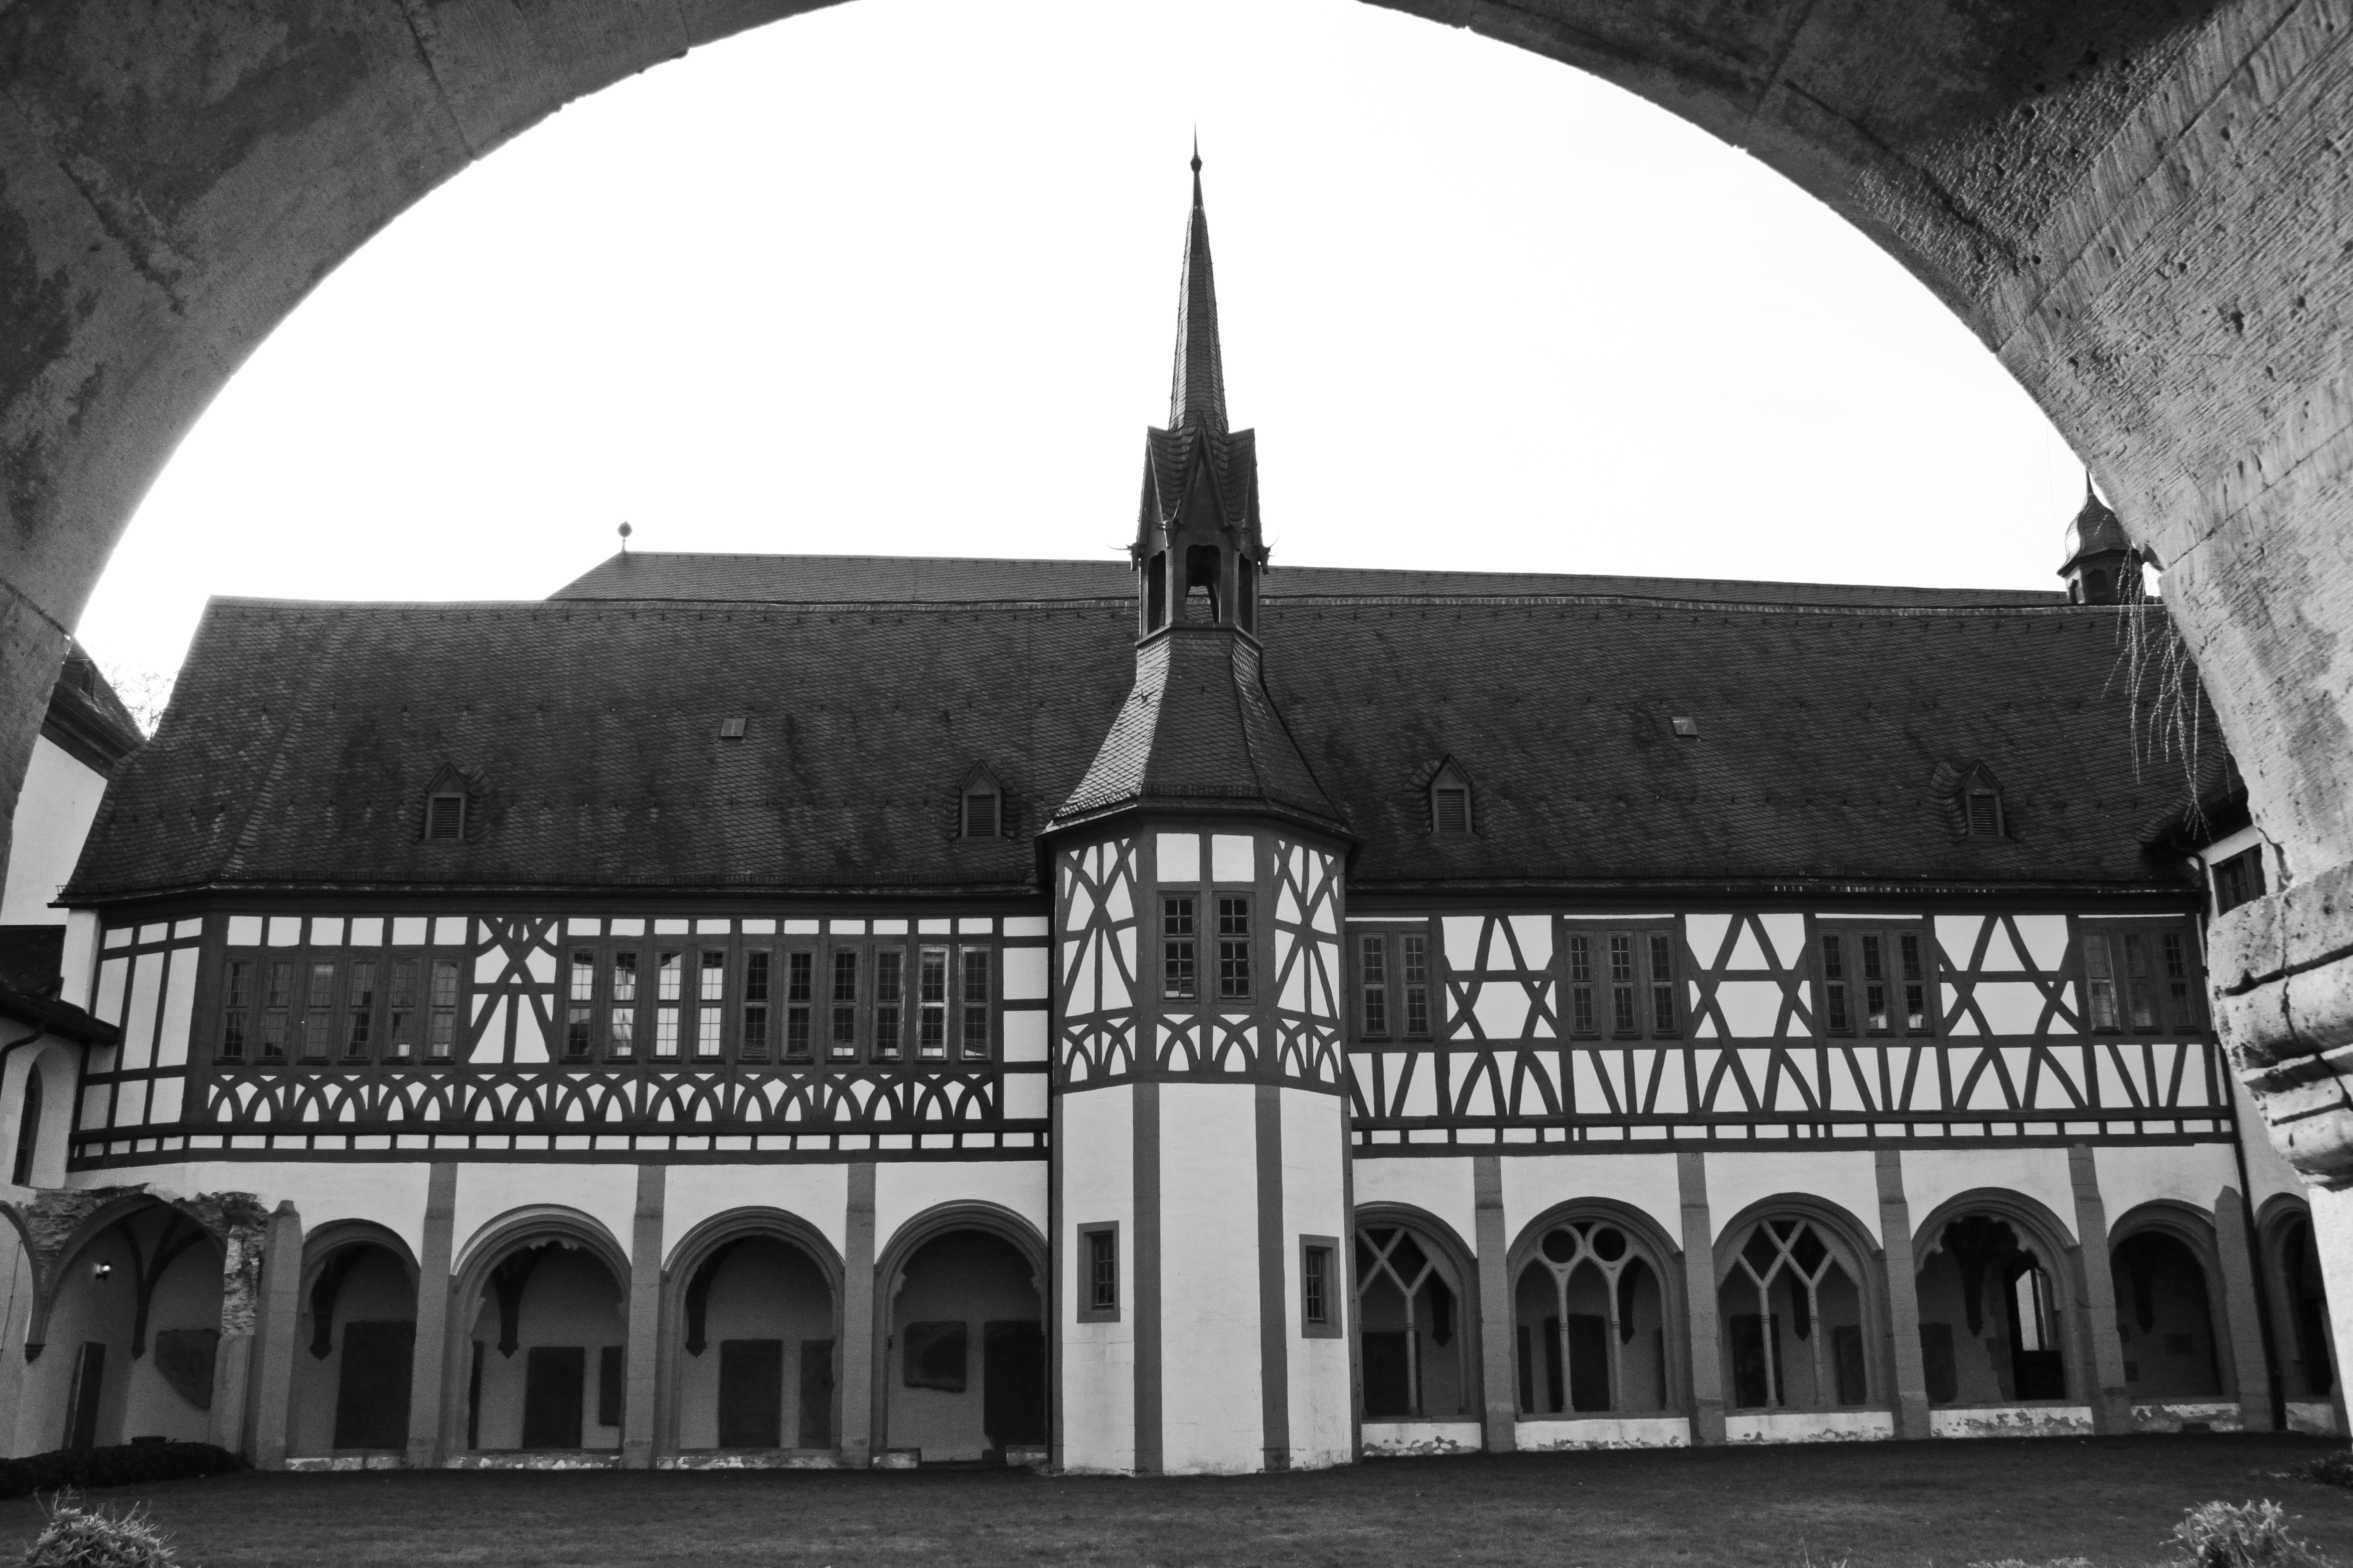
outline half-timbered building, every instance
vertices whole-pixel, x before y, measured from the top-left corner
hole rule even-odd
[[[146,1436],[214,1439],[288,1466],[893,1464],[993,1458],[1109,1472],[1236,1472],[1454,1450],[2343,1425],[2317,1292],[2295,1182],[2249,1121],[2209,1023],[2200,866],[2168,824],[2181,785],[2135,745],[2130,639],[2157,630],[2087,500],[2060,594],[1274,566],[1262,538],[1253,432],[1229,428],[1197,164],[1168,425],[1149,432],[1132,558],[1112,563],[619,554],[539,604],[212,604],[158,734],[121,773],[68,893],[67,994],[107,1028],[10,1055],[0,1086],[12,1256],[0,1379],[18,1451]]]

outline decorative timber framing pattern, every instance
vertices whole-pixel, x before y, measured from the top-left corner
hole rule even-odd
[[[219,913],[113,927],[101,937],[94,1012],[124,1026],[124,1046],[91,1051],[84,1067],[70,1169],[297,1152],[352,1158],[414,1158],[423,1150],[596,1158],[624,1152],[702,1159],[1042,1158],[1047,1143],[1047,919],[1040,915],[852,916],[302,915]],[[571,1041],[573,948],[605,955],[622,932],[641,951],[644,1035],[626,1059]],[[906,1044],[894,1057],[871,1047],[878,1001],[871,961],[836,971],[833,953],[906,952],[899,1005]],[[807,952],[816,1047],[797,1059],[785,1044],[793,952]],[[747,952],[766,952],[770,1050],[747,1046]],[[825,1031],[838,974],[861,974],[846,1001],[860,1047],[846,1061]],[[673,1014],[723,974],[711,1035],[670,1036]],[[956,960],[933,978],[918,956],[935,946]],[[701,975],[686,957],[663,973],[658,953],[711,953]],[[944,1045],[929,1050],[925,1007],[940,1012]],[[596,1019],[613,1005],[606,982]]]
[[[1540,913],[1351,916],[1351,933],[1426,933],[1435,973],[1431,1039],[1356,1038],[1348,1051],[1352,1138],[1359,1148],[1403,1154],[1489,1145],[1839,1140],[1861,1147],[1916,1141],[2228,1141],[2233,1123],[2224,1061],[2202,1009],[2197,937],[2188,917],[2161,911],[2117,917],[2039,912],[1913,915],[1771,912],[1599,915]]]

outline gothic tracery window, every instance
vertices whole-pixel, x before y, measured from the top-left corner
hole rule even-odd
[[[1744,1409],[1822,1409],[1865,1405],[1870,1397],[1860,1294],[1856,1281],[1812,1220],[1790,1216],[1767,1218],[1755,1225],[1735,1255],[1720,1288],[1720,1307],[1728,1346],[1734,1406]]]
[[[1639,1250],[1622,1226],[1605,1220],[1578,1218],[1548,1228],[1519,1277],[1515,1311],[1519,1409],[1525,1415],[1662,1410],[1669,1405],[1664,1297],[1656,1262]]]

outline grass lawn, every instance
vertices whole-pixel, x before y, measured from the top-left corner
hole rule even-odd
[[[212,1568],[327,1563],[642,1564],[935,1565],[1026,1563],[1082,1565],[1421,1565],[1451,1562],[1595,1568],[1928,1564],[2084,1556],[2105,1568],[2161,1561],[2160,1542],[2187,1506],[2212,1499],[2274,1498],[2287,1505],[2306,1538],[2353,1566],[2353,1492],[2275,1476],[2330,1447],[2316,1440],[2247,1436],[1964,1441],[1390,1461],[1292,1477],[1148,1481],[1040,1478],[1020,1472],[448,1473],[230,1477],[90,1494],[93,1501],[148,1500],[188,1562]],[[13,1562],[39,1519],[30,1500],[0,1503],[0,1563]]]

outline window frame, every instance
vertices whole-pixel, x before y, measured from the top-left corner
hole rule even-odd
[[[2085,1036],[2118,1039],[2167,1040],[2210,1035],[2213,1026],[2205,989],[2209,973],[2194,923],[2184,915],[2084,918],[2078,926],[2071,964]],[[2115,1023],[2102,1026],[2095,1016],[2094,943],[2106,952]],[[2134,1022],[2133,1010],[2137,994],[2147,996],[2152,1020],[2146,1027]],[[2146,973],[2132,973],[2132,942],[2137,941]]]
[[[1630,920],[1565,920],[1558,945],[1565,1037],[1583,1041],[1682,1040],[1689,1033],[1688,965],[1677,921],[1670,919]],[[1622,978],[1615,963],[1620,942],[1625,942],[1626,969]],[[1668,1018],[1662,1024],[1658,1007],[1663,997]],[[1665,960],[1665,974],[1658,973],[1662,952]],[[1633,1019],[1630,1028],[1619,1023],[1626,1015]]]
[[[1388,932],[1382,931],[1357,932],[1354,986],[1358,1037],[1388,1041],[1392,1036],[1394,1013],[1389,1005],[1392,968],[1388,962]]]
[[[1336,1236],[1301,1234],[1297,1239],[1298,1275],[1297,1307],[1300,1336],[1304,1339],[1341,1339],[1345,1335],[1348,1301],[1353,1298],[1341,1263],[1340,1244]],[[1324,1260],[1322,1274],[1324,1310],[1321,1320],[1312,1314],[1310,1285],[1315,1274],[1310,1258],[1320,1253]]]
[[[1817,920],[1810,935],[1810,968],[1814,984],[1814,1009],[1819,1033],[1838,1039],[1933,1039],[1942,1037],[1941,975],[1931,924],[1926,921],[1887,921],[1866,918],[1826,917]],[[1874,983],[1887,987],[1889,1026],[1883,1029],[1870,1027],[1869,986]],[[1915,984],[1920,987],[1924,1026],[1915,1029],[1910,1022],[1908,988]],[[1882,973],[1874,979],[1869,973],[1866,941],[1878,942]],[[1906,973],[1905,938],[1912,940],[1920,972],[1916,983]],[[1859,993],[1862,1004],[1852,1006],[1845,1023],[1835,1022],[1838,999],[1852,1003]]]
[[[1075,1226],[1078,1257],[1084,1267],[1077,1271],[1077,1290],[1074,1297],[1075,1322],[1116,1322],[1122,1321],[1124,1298],[1119,1221],[1081,1223]],[[1095,1287],[1095,1237],[1107,1236],[1111,1241],[1111,1300],[1107,1306],[1100,1304]]]
[[[305,921],[304,942],[281,945],[243,944],[221,947],[217,980],[203,1004],[207,1014],[213,1068],[300,1068],[327,1072],[456,1063],[470,1009],[471,955],[470,918],[466,939],[455,945],[434,942],[429,922],[423,943],[397,943],[393,935],[396,915],[382,919],[385,939],[372,944],[313,942]],[[286,965],[290,984],[282,1007],[270,1005],[271,966]],[[283,1015],[279,1054],[267,1054],[269,1016]],[[447,1051],[434,1050],[433,1028],[437,1017],[447,1018],[449,1036]],[[409,1014],[407,1051],[397,1053],[396,1015]],[[312,1019],[322,1019],[323,1049],[314,1054],[308,1047]],[[314,1005],[318,969],[330,968],[325,1002]],[[434,984],[445,971],[452,981],[448,1003],[437,1001]],[[369,970],[364,1002],[355,1007],[355,983],[362,966]],[[401,1006],[398,982],[411,981],[406,1006]],[[238,1050],[230,1051],[232,1031],[243,1025]],[[364,1032],[364,1047],[354,1049],[354,1025]]]
[[[2267,887],[2262,841],[2221,859],[2209,863],[2210,885],[2214,917],[2218,917],[2265,895]]]
[[[438,788],[427,791],[427,799],[421,841],[431,843],[465,842],[467,836],[467,821],[470,805],[467,792],[459,789]],[[455,803],[453,831],[438,833],[439,807],[445,803]]]

